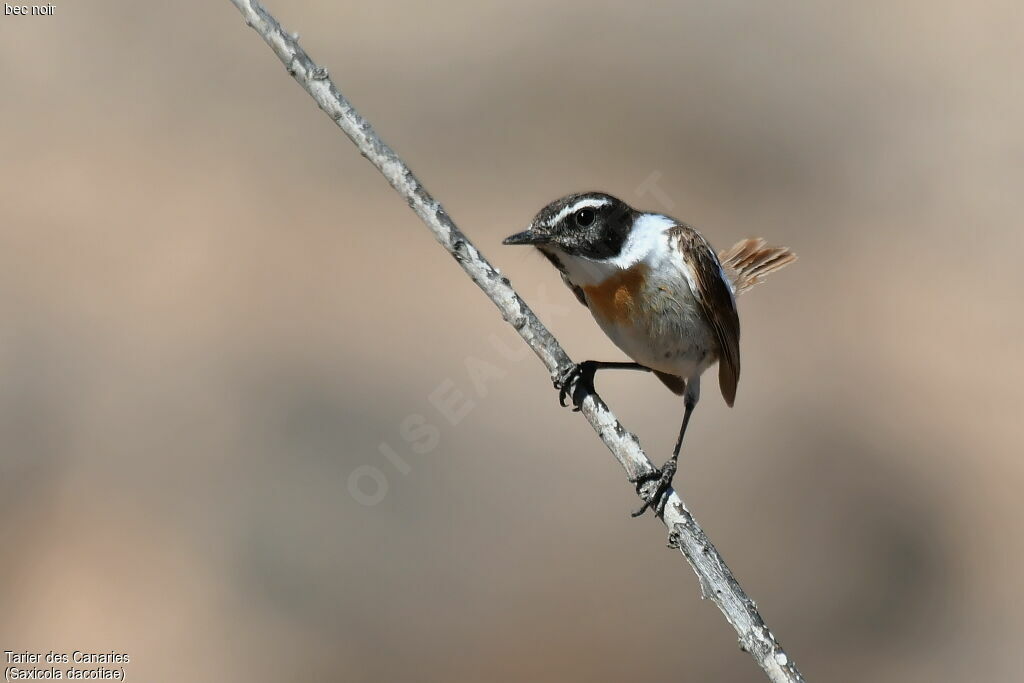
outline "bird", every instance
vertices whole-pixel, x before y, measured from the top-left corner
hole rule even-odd
[[[573,365],[554,380],[563,407],[570,396],[575,410],[580,410],[587,394],[597,396],[593,381],[598,369],[627,369],[653,372],[672,393],[683,397],[684,414],[672,455],[661,468],[634,481],[639,495],[642,486],[655,479],[659,483],[633,517],[650,510],[662,517],[688,424],[700,397],[701,375],[717,361],[719,386],[726,405],[733,407],[740,375],[740,324],[735,298],[798,258],[788,247],[769,246],[762,238],[747,238],[718,254],[696,228],[664,214],[636,210],[621,199],[603,192],[590,191],[568,195],[551,202],[538,212],[526,230],[505,238],[503,245],[533,245],[559,272],[564,283],[590,312],[600,328],[633,362],[589,360]]]

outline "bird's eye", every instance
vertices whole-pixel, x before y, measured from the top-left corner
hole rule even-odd
[[[587,208],[576,211],[574,215],[575,222],[581,227],[586,227],[592,224],[595,219],[595,212],[591,209],[585,209]]]

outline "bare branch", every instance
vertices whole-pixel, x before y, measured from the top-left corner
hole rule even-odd
[[[288,33],[256,0],[231,0],[251,27],[264,39],[295,79],[356,145],[360,151],[383,175],[433,233],[435,237],[495,305],[547,368],[553,380],[573,364],[561,346],[514,290],[507,279],[485,259],[416,178],[406,164],[382,140],[334,86],[325,68],[316,65],[298,44],[296,35]],[[679,549],[699,578],[703,597],[713,600],[738,633],[741,648],[751,654],[772,681],[779,683],[797,683],[804,679],[764,623],[754,605],[674,490],[666,507],[663,521],[670,530],[670,547]],[[636,436],[626,430],[599,397],[591,395],[584,399],[581,411],[633,482],[656,471],[643,451]],[[643,500],[654,493],[657,481],[650,481],[637,492]]]

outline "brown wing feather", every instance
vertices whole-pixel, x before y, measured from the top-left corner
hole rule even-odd
[[[680,225],[669,229],[669,235],[677,240],[676,245],[694,280],[695,288],[694,295],[703,318],[714,331],[718,344],[719,384],[724,399],[730,407],[734,403],[740,372],[740,357],[739,348],[740,326],[734,299],[717,256],[709,244],[696,230],[686,225]]]

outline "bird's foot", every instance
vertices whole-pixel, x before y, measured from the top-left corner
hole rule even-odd
[[[571,397],[574,413],[581,409],[584,398],[589,394],[596,394],[594,383],[594,377],[598,366],[595,361],[585,361],[568,367],[554,382],[555,388],[559,390],[559,402],[561,406],[567,407],[566,398]]]
[[[635,518],[643,515],[647,509],[653,510],[656,517],[662,518],[672,487],[672,482],[677,469],[677,460],[674,456],[666,462],[660,470],[655,470],[633,481],[639,494],[642,487],[652,481],[657,481],[657,486],[649,496],[645,497],[643,505],[631,515]]]

